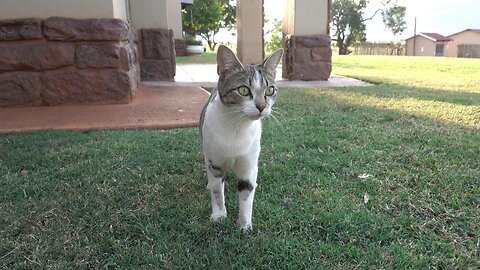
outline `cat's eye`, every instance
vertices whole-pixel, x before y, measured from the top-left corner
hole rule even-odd
[[[267,88],[265,92],[266,96],[271,96],[275,93],[275,89],[274,86],[271,86]]]
[[[242,86],[238,88],[238,93],[239,91],[240,95],[244,96],[248,96],[251,95],[250,89],[249,88],[245,86]]]

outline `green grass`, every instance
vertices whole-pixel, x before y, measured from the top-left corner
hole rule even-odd
[[[176,59],[176,63],[179,64],[216,64],[216,52],[207,51],[200,56],[177,56]]]
[[[233,224],[238,210],[235,179],[229,174],[226,190],[229,218],[222,224],[209,223],[210,204],[197,129],[170,130],[65,132],[50,131],[0,136],[0,268],[13,269],[73,268],[170,269],[478,269],[480,250],[480,137],[479,133],[480,93],[480,61],[464,61],[460,59],[441,59],[452,68],[441,76],[432,71],[404,69],[398,58],[335,57],[335,71],[368,79],[378,85],[337,89],[282,89],[276,106],[276,118],[265,121],[254,217],[254,230],[248,234],[240,233]],[[429,58],[401,58],[425,69],[438,70],[437,60]],[[430,76],[443,78],[440,86]],[[459,65],[468,73],[460,74],[456,69]],[[364,180],[359,177],[364,174],[372,175]],[[366,63],[373,68],[367,68],[358,62]],[[370,196],[365,204],[364,195]]]

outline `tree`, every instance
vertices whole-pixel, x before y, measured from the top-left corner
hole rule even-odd
[[[220,1],[221,0],[196,0],[193,5],[187,7],[185,16],[183,16],[183,23],[184,29],[190,29],[194,31],[203,38],[207,41],[210,50],[215,50],[217,43],[215,40],[215,36],[218,32],[222,25],[222,22],[224,18],[224,7]]]
[[[404,19],[406,14],[406,7],[402,6],[399,6],[395,4],[395,5],[390,8],[386,10],[382,11],[383,21],[387,29],[389,29],[394,35],[401,34],[403,33],[406,28],[406,23]]]
[[[376,10],[371,17],[364,18],[364,10],[367,6],[369,0],[334,0],[332,7],[332,19],[333,33],[341,56],[349,53],[348,48],[356,42],[366,41],[366,37],[365,30],[366,30],[365,21],[373,19],[378,12],[382,12],[386,27],[396,34],[403,32],[406,24],[404,20],[406,8],[402,6],[397,6],[397,0],[386,0],[382,2],[382,7]]]
[[[211,50],[215,50],[217,43],[215,40],[215,36],[221,28],[226,28],[230,30],[234,28],[236,24],[236,6],[230,5],[230,0],[196,0],[193,5],[186,8],[186,11],[183,17],[183,25],[184,29],[192,30],[206,40],[210,49]]]
[[[264,21],[264,25],[271,25],[271,29],[266,29],[268,27],[265,27],[265,28],[264,36],[268,38],[270,35],[270,39],[266,42],[266,51],[270,53],[271,53],[283,47],[282,38],[282,20],[275,19],[271,20],[265,18]]]
[[[363,11],[367,4],[366,0],[362,0],[357,3],[355,0],[334,0],[332,7],[332,12],[333,18],[332,22],[334,34],[339,52],[340,55],[344,55],[348,54],[348,47],[352,45],[355,42],[360,41],[364,41],[366,38],[365,32],[366,28],[363,18]]]
[[[236,26],[236,6],[230,4],[231,0],[219,0],[222,5],[224,10],[223,14],[222,27],[231,30]]]

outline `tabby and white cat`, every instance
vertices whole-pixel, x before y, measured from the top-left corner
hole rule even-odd
[[[211,220],[215,222],[223,220],[227,215],[224,196],[224,179],[226,171],[231,170],[236,174],[238,181],[239,203],[239,215],[236,223],[238,227],[244,230],[252,228],[252,212],[255,189],[257,185],[258,160],[260,152],[261,126],[261,119],[270,114],[277,95],[277,89],[275,85],[276,68],[283,54],[283,49],[278,50],[261,65],[251,66],[244,66],[230,49],[224,46],[220,46],[217,55],[217,69],[219,76],[218,86],[212,93],[209,100],[203,110],[200,120],[200,133],[203,143],[203,149],[208,179],[208,188],[211,194],[211,203],[212,209]]]

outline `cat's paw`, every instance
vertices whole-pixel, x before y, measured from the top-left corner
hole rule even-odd
[[[247,220],[239,218],[238,218],[236,222],[236,225],[241,231],[246,232],[251,231],[252,229],[252,224],[251,222],[247,222]]]
[[[213,222],[221,222],[227,218],[227,212],[225,211],[226,212],[212,213],[210,220]]]

